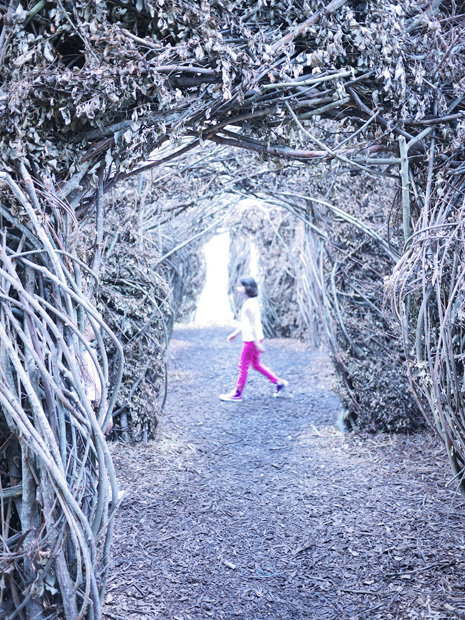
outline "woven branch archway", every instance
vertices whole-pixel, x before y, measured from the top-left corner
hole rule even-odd
[[[426,412],[444,439],[459,479],[463,468],[462,396],[463,380],[461,215],[463,199],[463,2],[405,2],[400,6],[376,0],[363,3],[347,0],[261,3],[173,2],[168,6],[151,0],[65,3],[10,0],[1,6],[0,58],[1,62],[0,115],[2,251],[1,372],[2,486],[3,553],[0,560],[6,578],[1,600],[8,617],[100,617],[99,603],[104,587],[116,492],[111,463],[103,434],[116,398],[121,365],[108,369],[101,331],[112,337],[91,302],[101,264],[104,223],[103,195],[119,181],[171,160],[207,141],[301,162],[332,158],[351,168],[378,175],[401,175],[405,251],[394,271],[390,289],[404,337],[413,382],[428,398],[433,413]],[[78,357],[88,351],[104,388],[96,411],[83,389]],[[75,253],[73,230],[95,211],[94,253],[86,265]],[[166,155],[155,155],[164,143],[186,135],[191,141]],[[322,118],[338,121],[346,135],[330,136],[318,121]],[[84,336],[87,321],[98,335],[99,355],[92,353]],[[108,515],[107,474],[112,491]]]

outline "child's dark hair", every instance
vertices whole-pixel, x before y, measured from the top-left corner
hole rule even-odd
[[[252,277],[244,277],[239,280],[241,285],[245,287],[245,293],[246,293],[248,297],[257,297],[258,295],[258,287],[256,282],[254,278]]]

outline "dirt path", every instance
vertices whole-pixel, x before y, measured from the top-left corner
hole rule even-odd
[[[272,399],[270,385],[257,373],[250,374],[243,403],[221,403],[217,395],[234,387],[240,343],[224,344],[228,328],[183,326],[176,328],[170,351],[170,392],[157,440],[147,445],[112,447],[122,487],[128,490],[117,519],[110,580],[104,610],[107,618],[165,620],[241,620],[340,619],[365,620],[458,618],[451,608],[465,611],[465,505],[447,482],[451,476],[441,448],[430,435],[362,437],[342,434],[335,428],[340,402],[330,388],[333,383],[331,365],[323,353],[307,351],[303,344],[281,340],[271,341],[263,361],[289,380],[292,387],[284,398]]]

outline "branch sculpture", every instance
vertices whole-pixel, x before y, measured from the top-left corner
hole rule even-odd
[[[0,563],[6,581],[0,595],[6,617],[99,618],[117,489],[103,433],[113,409],[122,372],[121,355],[109,368],[102,333],[120,347],[93,307],[101,264],[104,220],[103,196],[120,182],[210,142],[304,163],[334,160],[351,169],[371,174],[401,177],[405,250],[393,271],[389,288],[404,339],[412,383],[421,403],[425,396],[431,408],[424,412],[444,440],[459,480],[463,482],[464,444],[463,398],[462,221],[464,122],[464,74],[463,3],[407,1],[397,5],[375,0],[362,3],[346,0],[262,3],[245,0],[233,3],[177,0],[169,4],[152,0],[9,1],[1,4],[0,61],[0,215],[2,219],[0,339],[1,343],[1,497],[3,552]],[[87,351],[102,383],[102,398],[96,411],[83,389],[79,358]],[[84,262],[75,248],[76,229],[93,216],[96,223],[92,255]],[[91,351],[83,334],[88,322],[97,335],[98,355]],[[330,135],[321,119],[338,122],[339,132]],[[156,153],[168,140],[173,147],[168,154]]]

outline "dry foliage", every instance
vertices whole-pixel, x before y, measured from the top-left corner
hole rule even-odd
[[[402,178],[403,238],[389,287],[419,403],[426,398],[431,408],[424,411],[442,436],[460,482],[465,458],[463,407],[462,229],[464,121],[463,2],[406,2],[396,5],[380,0],[362,3],[346,0],[262,3],[245,0],[232,3],[177,0],[168,4],[154,0],[62,1],[11,0],[0,5],[2,17],[0,36],[0,212],[2,223],[0,340],[1,344],[2,516],[4,549],[1,569],[7,576],[0,596],[10,618],[22,613],[39,619],[54,616],[99,618],[116,497],[111,461],[102,432],[115,405],[123,367],[109,368],[106,349],[99,335],[99,356],[93,357],[106,392],[96,413],[83,391],[76,357],[87,346],[82,335],[86,320],[107,333],[121,355],[121,344],[103,324],[91,301],[102,265],[105,230],[104,196],[118,181],[167,162],[207,141],[301,162],[332,159],[353,170]],[[95,212],[95,233],[86,264],[78,259],[75,230]],[[157,248],[164,261],[174,256],[178,244],[171,235],[171,249]],[[321,118],[337,120],[339,130],[330,135]],[[107,516],[107,470],[112,487],[112,503]],[[128,273],[138,276],[147,266],[127,264]],[[171,152],[159,152],[162,145],[171,141]],[[338,286],[345,286],[341,273],[336,273]],[[145,321],[145,309],[133,325]],[[114,292],[121,303],[124,289]],[[364,252],[374,253],[364,240]],[[159,342],[158,331],[149,342]]]
[[[138,214],[133,205],[134,192],[127,191],[122,198],[112,201],[107,217],[100,280],[96,293],[97,302],[103,319],[117,337],[124,352],[125,362],[121,385],[113,414],[114,427],[113,435],[126,441],[152,438],[157,424],[157,418],[165,398],[166,380],[166,351],[170,335],[171,303],[171,290],[163,274],[153,268],[159,261],[160,255],[154,244],[140,242],[144,233],[139,228]],[[118,351],[109,340],[106,344],[110,367],[114,367],[114,361]],[[92,220],[82,230],[81,245],[85,244],[94,224]]]

